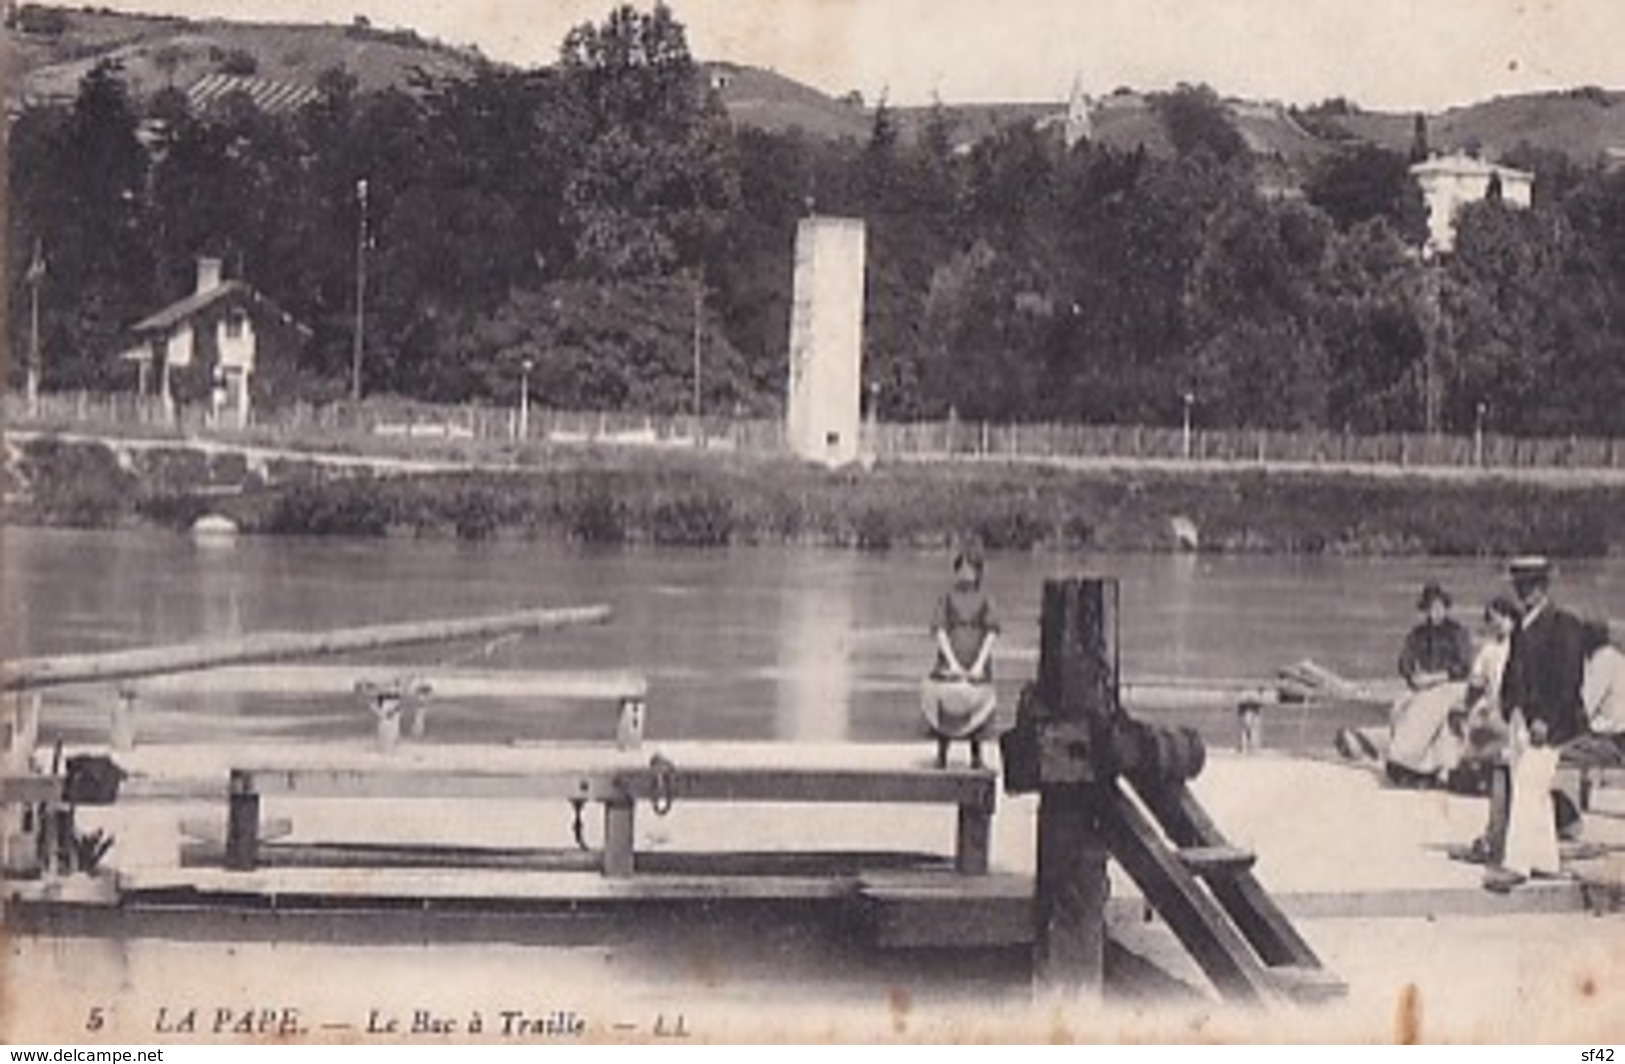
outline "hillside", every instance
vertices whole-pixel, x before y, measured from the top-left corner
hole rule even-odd
[[[484,61],[477,53],[421,38],[409,30],[377,29],[360,20],[350,25],[296,25],[213,20],[205,21],[28,5],[48,15],[56,32],[4,32],[9,67],[23,71],[22,98],[35,103],[71,100],[83,75],[101,58],[120,61],[133,92],[142,97],[170,85],[186,89],[212,73],[242,72],[271,83],[312,88],[327,69],[343,67],[365,91],[407,85],[417,72],[453,77]],[[1427,116],[1431,145],[1444,151],[1479,144],[1492,159],[1523,145],[1558,151],[1587,166],[1625,144],[1625,93],[1590,87],[1566,91],[1503,97]],[[814,138],[866,138],[873,123],[872,102],[839,98],[770,70],[728,62],[704,64],[710,80],[736,124],[776,132],[798,129]],[[1278,102],[1226,100],[1236,126],[1255,153],[1299,173],[1342,144],[1367,141],[1400,151],[1410,148],[1414,115],[1366,111],[1354,105],[1304,124]],[[1147,95],[1123,90],[1092,101],[1091,116],[1096,141],[1127,149],[1138,147],[1162,156],[1172,151]],[[1058,98],[1054,103],[944,103],[954,145],[969,145],[1012,123],[1059,123],[1067,105]],[[897,107],[893,110],[901,136],[910,140],[931,120],[931,107]]]
[[[380,30],[359,22],[348,26],[268,24],[218,20],[201,21],[57,8],[67,25],[57,34],[5,31],[9,43],[18,50],[25,72],[23,91],[26,102],[53,103],[72,99],[83,76],[98,62],[108,58],[119,62],[132,92],[139,98],[171,86],[185,89],[209,74],[227,71],[294,86],[314,87],[325,71],[343,67],[365,92],[406,85],[417,71],[436,76],[455,76],[470,71],[480,60],[476,54],[419,38],[409,31]]]

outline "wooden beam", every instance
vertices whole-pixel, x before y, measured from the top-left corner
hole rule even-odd
[[[80,683],[108,683],[155,675],[194,671],[226,665],[260,664],[301,658],[548,630],[607,622],[611,614],[607,605],[572,608],[527,610],[481,617],[359,627],[312,633],[290,632],[259,633],[237,639],[102,653],[40,657],[7,661],[0,670],[0,691],[22,691]]]
[[[645,767],[616,774],[626,794],[641,800],[669,797],[674,800],[839,803],[957,804],[991,808],[996,800],[997,777],[986,769],[850,769],[690,767],[677,766],[663,773]]]
[[[1321,965],[1318,956],[1250,870],[1242,869],[1231,875],[1209,879],[1209,890],[1267,966],[1290,965],[1309,968]],[[1229,844],[1220,830],[1187,786],[1179,785],[1160,789],[1142,788],[1139,794],[1175,845],[1180,847],[1227,848]]]
[[[233,770],[233,779],[244,776],[257,794],[301,797],[505,799],[573,799],[604,801],[626,796],[615,771],[544,771],[523,774],[420,771],[409,769],[292,769],[246,768]]]
[[[0,804],[29,804],[61,801],[65,778],[59,775],[23,774],[0,776]]]
[[[1104,802],[1101,820],[1111,851],[1223,996],[1240,1003],[1261,1004],[1273,989],[1247,941],[1234,928],[1223,911],[1164,843],[1156,828],[1114,784],[1114,801]]]
[[[1046,728],[1074,736],[1059,748],[1050,743],[1039,750],[1040,801],[1037,836],[1037,864],[1033,905],[1035,979],[1050,990],[1100,995],[1104,989],[1106,944],[1105,907],[1109,896],[1108,851],[1100,820],[1102,805],[1116,791],[1097,774],[1102,762],[1089,740],[1105,732],[1116,706],[1117,682],[1112,616],[1116,603],[1116,583],[1102,579],[1047,580],[1043,589],[1035,702],[1047,712]]]
[[[382,687],[402,678],[428,683],[436,701],[464,699],[551,699],[581,701],[601,701],[615,705],[625,697],[647,698],[647,677],[632,670],[548,670],[456,669],[360,663],[356,664],[225,666],[199,672],[153,676],[140,682],[141,692],[185,695],[267,693],[282,695],[327,695],[338,697],[353,695],[359,683],[370,682]]]

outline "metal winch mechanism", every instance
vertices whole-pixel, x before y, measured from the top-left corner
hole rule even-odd
[[[1121,775],[1150,788],[1181,785],[1199,775],[1206,762],[1206,749],[1199,733],[1189,727],[1161,728],[1131,718],[1120,702],[1119,595],[1115,579],[1047,583],[1045,590],[1043,642],[1037,681],[1024,687],[1017,707],[1015,727],[1001,738],[1005,789],[1010,793],[1036,793],[1047,787],[1109,782]]]
[[[1254,1004],[1278,998],[1318,999],[1342,993],[1342,984],[1329,974],[1252,873],[1254,855],[1230,845],[1186,785],[1206,766],[1206,747],[1194,729],[1158,727],[1132,718],[1120,701],[1119,592],[1115,578],[1089,577],[1047,581],[1043,592],[1038,673],[1019,699],[1015,724],[1000,740],[1005,791],[1040,796],[1035,887],[1035,969],[1038,980],[1055,988],[1098,992],[1103,980],[1106,938],[1107,860],[1116,859],[1225,999]]]

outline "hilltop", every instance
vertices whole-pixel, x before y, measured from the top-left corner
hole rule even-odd
[[[32,7],[35,26],[43,23],[46,32],[27,32],[30,8],[25,8],[20,27],[7,29],[6,36],[22,61],[24,100],[40,104],[72,100],[84,75],[99,61],[116,60],[133,95],[143,98],[169,86],[184,89],[213,73],[237,74],[298,87],[314,88],[325,71],[340,67],[353,76],[362,92],[405,86],[419,73],[444,78],[470,73],[484,60],[478,53],[422,38],[409,30],[377,29],[360,19],[348,25],[299,25],[123,14],[106,10]]]
[[[374,28],[361,19],[348,25],[301,25],[179,18],[29,5],[22,9],[52,32],[5,32],[24,75],[23,97],[36,103],[71,100],[83,75],[100,59],[118,60],[133,94],[144,97],[169,85],[185,89],[212,73],[240,73],[291,86],[314,87],[324,71],[342,66],[364,91],[408,86],[418,73],[447,78],[469,73],[488,61],[476,51],[422,38],[412,31]],[[1558,152],[1588,166],[1625,144],[1625,93],[1588,86],[1570,90],[1502,97],[1426,116],[1432,147],[1446,151],[1478,145],[1492,158],[1525,146]],[[1365,110],[1341,99],[1301,109],[1271,101],[1225,100],[1231,119],[1254,153],[1299,172],[1340,147],[1363,142],[1406,151],[1413,136],[1415,114]],[[875,101],[833,95],[770,70],[719,60],[704,64],[712,85],[736,124],[776,132],[798,129],[817,139],[864,139],[873,125]],[[1121,89],[1090,102],[1095,140],[1119,148],[1143,147],[1157,156],[1173,153],[1150,94]],[[1053,102],[943,104],[953,144],[966,146],[1012,124],[1059,122],[1067,106],[1059,97]],[[893,107],[900,135],[912,139],[932,117],[931,107]]]

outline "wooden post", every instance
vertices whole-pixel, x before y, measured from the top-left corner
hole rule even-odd
[[[989,869],[992,810],[984,804],[968,803],[958,806],[955,858],[956,872],[965,875],[986,875]]]
[[[41,706],[41,696],[37,692],[17,696],[12,706],[9,741],[6,749],[5,766],[8,771],[19,773],[29,771],[32,754],[37,744],[38,729]]]
[[[1108,611],[1115,609],[1115,584],[1099,579],[1045,582],[1036,698],[1046,710],[1048,721],[1074,735],[1089,736],[1088,749],[1044,750],[1041,754],[1037,870],[1035,885],[1035,974],[1040,984],[1051,990],[1098,994],[1102,990],[1105,949],[1105,907],[1109,894],[1107,849],[1100,818],[1113,781],[1095,769],[1109,740],[1110,720],[1116,704],[1116,665]]]
[[[224,862],[226,869],[238,871],[253,871],[257,866],[259,831],[260,801],[251,773],[233,769],[230,776],[227,831]]]
[[[605,801],[605,828],[603,850],[603,876],[615,878],[627,878],[632,876],[634,871],[634,801],[629,798]]]
[[[1102,991],[1105,948],[1105,907],[1109,894],[1106,846],[1100,832],[1098,805],[1108,797],[1085,785],[1046,787],[1042,793],[1039,812],[1035,916],[1035,974],[1039,985],[1047,990],[1095,995]]]

